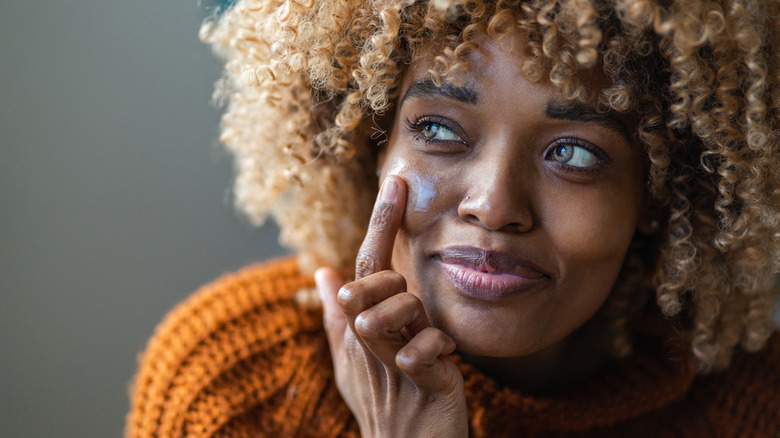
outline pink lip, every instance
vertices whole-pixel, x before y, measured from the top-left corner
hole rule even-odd
[[[452,246],[441,249],[434,258],[441,264],[442,268],[448,279],[467,295],[474,298],[486,300],[499,300],[527,290],[551,278],[548,274],[530,262],[510,254],[472,247],[464,246]]]

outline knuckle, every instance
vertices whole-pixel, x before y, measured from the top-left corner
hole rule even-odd
[[[418,306],[422,310],[422,303],[414,294],[407,292],[397,294],[397,299],[399,300],[399,304],[403,306],[407,311],[412,310],[417,310]]]
[[[380,323],[372,313],[364,312],[356,317],[354,324],[356,333],[363,339],[372,339],[376,337],[378,327]]]
[[[429,370],[434,365],[433,361],[420,351],[409,344],[407,344],[407,348],[401,349],[396,356],[396,364],[401,371],[409,375],[419,374]]]
[[[387,270],[388,271],[383,271],[383,275],[387,276],[389,283],[390,281],[394,285],[394,289],[400,291],[407,291],[407,285],[405,277],[401,274],[395,271]]]
[[[408,324],[413,325],[425,311],[419,299],[411,293],[407,292],[399,293],[392,297],[397,307],[402,310],[404,317]]]
[[[353,291],[354,283],[350,283],[341,287],[338,292],[337,297],[337,301],[341,309],[345,314],[349,315],[354,313],[358,303],[357,303],[359,294],[358,294]]]
[[[388,269],[386,269],[381,271],[371,274],[373,284],[388,291],[387,297],[393,295],[406,291],[406,280],[402,275],[395,271]]]

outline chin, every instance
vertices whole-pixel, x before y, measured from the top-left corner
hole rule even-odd
[[[511,307],[503,307],[497,303],[486,304],[477,300],[461,299],[451,299],[437,300],[430,297],[421,297],[432,325],[445,333],[455,341],[458,351],[474,355],[496,357],[514,357],[531,355],[551,345],[567,335],[568,331],[561,333],[554,332],[536,319],[533,311],[527,312]],[[529,308],[535,307],[529,304]]]

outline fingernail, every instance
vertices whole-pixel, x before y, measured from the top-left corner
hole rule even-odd
[[[385,202],[391,202],[395,201],[398,193],[398,184],[395,180],[391,178],[387,178],[383,184],[381,190],[380,195],[380,199]]]

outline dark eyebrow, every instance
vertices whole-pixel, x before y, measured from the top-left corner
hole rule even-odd
[[[595,108],[580,104],[570,103],[551,102],[547,105],[545,113],[548,118],[585,122],[594,122],[623,136],[629,144],[633,143],[626,126],[618,119],[608,113],[604,113],[599,111]]]
[[[441,97],[446,99],[471,105],[476,105],[478,101],[478,97],[476,91],[471,88],[465,87],[461,87],[445,82],[438,86],[430,77],[423,80],[415,82],[408,88],[401,100],[399,106],[402,106],[405,100],[409,98],[422,97]]]

